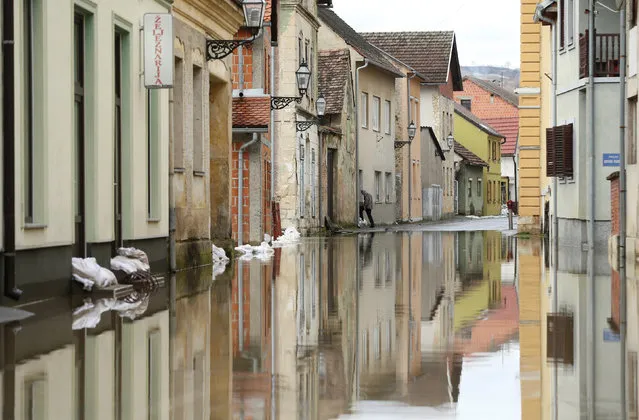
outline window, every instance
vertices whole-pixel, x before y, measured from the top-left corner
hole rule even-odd
[[[303,34],[301,31],[298,36],[298,59],[299,63],[297,64],[300,64],[305,61],[304,58],[303,39]]]
[[[546,173],[548,177],[572,178],[574,174],[573,161],[573,124],[568,124],[563,126],[551,127],[546,130]]]
[[[365,330],[362,333],[361,354],[361,364],[364,366],[368,365],[369,349],[369,341],[368,332],[369,331]]]
[[[374,188],[375,186],[375,192],[376,202],[381,202],[382,196],[382,187],[381,172],[379,171],[375,171],[375,183]]]
[[[560,11],[560,31],[559,35],[560,39],[560,49],[567,45],[573,45],[574,41],[574,0],[560,0],[559,5]]]
[[[377,361],[381,358],[381,349],[380,330],[380,326],[378,325],[374,328],[373,335],[373,344],[374,356]]]
[[[387,100],[386,100],[384,104],[384,130],[385,134],[391,134],[391,126],[392,122],[391,117],[391,102]]]
[[[630,98],[628,102],[627,142],[627,158],[628,164],[637,164],[637,96],[633,96],[635,97]]]
[[[487,185],[487,202],[490,203],[492,198],[491,194],[492,194],[491,188],[492,189],[491,181],[489,181],[489,183]]]
[[[362,92],[361,97],[361,106],[360,104],[361,120],[362,128],[368,128],[368,93],[364,92]]]
[[[193,66],[193,108],[192,112],[193,118],[193,173],[197,176],[204,176],[205,174],[203,170],[204,161],[203,150],[203,107],[204,103],[203,98],[204,92],[203,75],[204,73],[201,67],[197,66]]]
[[[74,256],[84,257],[86,253],[84,244],[85,240],[85,164],[85,64],[85,20],[84,16],[76,11],[74,14],[74,138],[75,150],[74,167],[74,193],[75,215],[75,242],[77,245]]]
[[[161,91],[156,89],[149,89],[147,92],[147,190],[148,218],[151,220],[160,220],[160,180],[161,176],[160,171],[160,99]]]
[[[390,252],[387,250],[385,253],[385,285],[387,286],[391,286],[392,284],[392,268],[391,261],[392,261]]]
[[[574,318],[572,314],[568,313],[549,313],[547,316],[547,358],[549,362],[561,363],[567,365],[574,365]]]
[[[41,116],[44,114],[44,87],[44,61],[45,53],[43,49],[44,42],[43,31],[44,26],[43,17],[43,0],[25,0],[24,5],[23,21],[24,25],[23,40],[24,96],[25,102],[23,126],[24,134],[24,170],[25,186],[24,193],[25,223],[35,223],[44,221],[44,203],[42,198],[44,194],[44,158],[43,154],[45,135]]]
[[[478,178],[477,181],[477,196],[480,197],[482,196],[482,178]]]
[[[123,218],[122,192],[123,188],[122,153],[125,144],[131,139],[125,128],[130,125],[131,105],[131,93],[130,40],[129,33],[116,27],[114,31],[114,114],[114,192],[114,244],[115,248],[122,246]]]
[[[372,129],[375,131],[379,132],[380,130],[380,106],[381,102],[379,97],[373,96],[372,105]]]
[[[629,19],[630,17],[630,26],[631,28],[637,26],[637,17],[638,13],[637,13],[639,6],[639,1],[637,0],[631,0],[630,5],[631,9]]]
[[[472,196],[472,186],[473,180],[472,178],[468,178],[468,197],[471,198]]]
[[[382,261],[382,257],[381,253],[379,253],[375,256],[374,265],[374,282],[375,288],[381,288],[382,286],[382,274],[383,270]]]
[[[359,175],[358,180],[359,185],[358,194],[360,194],[359,192],[364,189],[363,188],[364,183],[363,180],[363,171],[361,170],[358,171]]]
[[[467,110],[471,111],[471,99],[461,99],[461,105],[467,109]]]
[[[391,173],[387,172],[385,175],[385,184],[386,201],[387,203],[391,203],[391,201],[392,197],[391,197],[393,189],[392,182],[393,182],[392,175]]]
[[[177,169],[181,172],[184,168],[184,81],[184,62],[180,57],[175,57],[174,72],[173,103],[173,113],[175,117],[173,120],[173,149],[174,153],[173,162],[174,169]]]
[[[311,149],[311,163],[310,172],[311,170],[310,179],[310,185],[312,193],[311,208],[311,217],[316,218],[316,208],[315,204],[316,200],[315,175],[315,164],[316,160],[315,155],[315,149]]]

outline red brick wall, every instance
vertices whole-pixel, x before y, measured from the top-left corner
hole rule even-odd
[[[453,77],[452,73],[449,70],[448,79],[448,83],[445,85],[441,85],[440,88],[440,94],[452,100],[453,100],[454,96]]]
[[[232,287],[232,321],[233,353],[236,357],[239,353],[239,335],[240,331],[239,324],[239,317],[240,305],[243,312],[243,336],[245,347],[246,348],[250,342],[250,271],[250,267],[247,263],[235,269]],[[239,299],[239,293],[238,276],[239,270],[242,270],[243,280],[243,291],[241,299],[241,306]]]
[[[464,90],[460,92],[454,92],[454,97],[456,102],[461,103],[461,99],[471,98],[471,112],[480,118],[484,119],[491,118],[496,118],[519,117],[519,109],[495,94],[491,103],[491,93],[485,90],[470,80],[468,79],[463,81]]]
[[[238,198],[239,184],[239,150],[242,145],[242,142],[233,142],[232,157],[231,201],[232,229],[232,239],[237,242],[238,240],[238,228],[239,202]],[[249,153],[245,148],[243,159],[243,213],[242,217],[243,221],[243,243],[249,243],[250,227],[250,192]]]
[[[262,214],[263,216],[262,225],[264,233],[268,233],[271,234],[272,230],[272,220],[271,197],[271,176],[272,171],[271,162],[271,149],[265,145],[262,145],[262,181],[263,185],[262,192]]]
[[[615,270],[611,270],[611,317],[614,324],[618,333],[618,329],[620,326],[620,300],[619,302],[620,294],[620,277],[619,273]]]
[[[619,199],[619,177],[615,177],[610,181],[611,199],[611,213],[612,235],[619,235],[619,211],[618,207]]]

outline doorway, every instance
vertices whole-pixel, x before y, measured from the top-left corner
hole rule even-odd
[[[334,166],[335,162],[335,149],[328,148],[327,151],[327,215],[331,221],[335,221],[334,206],[334,174],[335,170]]]
[[[85,190],[85,91],[84,87],[85,75],[85,67],[84,63],[85,55],[85,24],[84,15],[75,12],[74,17],[74,130],[75,152],[74,165],[75,179],[74,185],[75,211],[74,228],[75,230],[73,250],[73,256],[82,258],[86,257],[86,239]]]
[[[114,42],[114,59],[115,89],[114,134],[114,251],[114,255],[122,243],[122,161],[121,157],[122,141],[122,69],[123,47],[123,35],[116,31]]]

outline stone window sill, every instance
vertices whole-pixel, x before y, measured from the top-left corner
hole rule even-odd
[[[23,229],[26,230],[42,230],[47,228],[48,227],[47,224],[41,223],[26,223],[23,225]]]

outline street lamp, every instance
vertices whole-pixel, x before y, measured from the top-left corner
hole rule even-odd
[[[417,129],[416,125],[412,120],[411,122],[407,128],[408,139],[410,139],[408,141],[404,141],[396,140],[394,144],[395,149],[399,149],[403,147],[404,145],[409,144],[412,142],[416,135]]]
[[[315,125],[319,125],[320,121],[319,119],[314,119],[316,120],[311,120],[296,122],[296,132],[302,132],[308,130],[311,126]],[[326,107],[326,100],[321,93],[316,101],[316,107],[317,115],[320,117],[324,116]]]
[[[290,103],[295,102],[299,104],[307,93],[310,82],[311,72],[305,61],[302,61],[298,69],[295,73],[296,77],[296,81],[299,93],[299,97],[271,97],[271,109],[276,110],[282,109],[289,105]]]
[[[266,5],[266,0],[243,0],[242,4],[245,21],[245,28],[249,29],[254,34],[251,38],[243,40],[206,40],[207,61],[224,58],[231,54],[234,50],[240,46],[253,42],[261,29],[263,24]]]
[[[454,137],[452,134],[448,134],[450,135],[447,138],[447,144],[449,151],[452,150],[453,150],[454,144]]]

